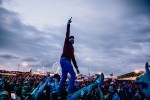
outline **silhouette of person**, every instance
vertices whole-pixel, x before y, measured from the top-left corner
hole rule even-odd
[[[62,76],[59,87],[58,91],[58,95],[59,97],[61,96],[63,84],[66,82],[68,72],[70,74],[70,78],[68,84],[68,86],[66,90],[68,93],[68,94],[72,93],[74,85],[74,81],[76,77],[76,75],[73,69],[73,67],[71,63],[72,60],[74,67],[75,67],[78,74],[80,73],[78,69],[78,67],[75,59],[74,52],[74,46],[73,48],[74,40],[74,36],[70,36],[70,24],[72,21],[71,22],[72,17],[68,20],[67,27],[66,37],[65,40],[63,50],[61,57],[60,62],[62,69]]]

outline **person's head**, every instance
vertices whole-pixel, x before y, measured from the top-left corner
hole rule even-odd
[[[9,95],[9,93],[7,91],[3,90],[4,91],[0,91],[0,100],[10,100]]]
[[[54,80],[58,82],[60,81],[60,76],[57,74],[54,75]]]
[[[74,36],[70,36],[69,38],[69,42],[72,44],[74,44]]]

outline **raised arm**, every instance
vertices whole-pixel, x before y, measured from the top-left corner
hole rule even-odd
[[[70,24],[72,21],[71,22],[72,16],[68,21],[67,25],[66,38],[70,39],[69,38],[70,34]]]
[[[147,76],[150,76],[150,72],[148,67],[150,67],[148,63],[149,62],[146,62],[145,67]]]
[[[39,96],[43,91],[47,85],[50,81],[50,76],[47,75],[47,77],[45,83],[38,88],[40,89],[36,91],[38,92],[36,92],[34,100],[38,100]]]
[[[81,96],[81,92],[84,91],[84,93],[88,93],[89,89],[94,89],[103,84],[104,80],[104,74],[102,73],[96,81],[97,82],[95,82],[92,84],[86,87],[84,87],[71,95],[71,96],[66,99],[69,100],[76,100]]]

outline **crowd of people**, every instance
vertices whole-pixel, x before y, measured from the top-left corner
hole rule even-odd
[[[74,36],[70,36],[70,25],[72,21],[72,16],[68,21],[66,35],[64,43],[63,50],[62,54],[60,58],[60,63],[62,70],[62,75],[56,74],[54,76],[50,76],[48,72],[46,76],[38,75],[30,75],[32,74],[26,75],[29,73],[23,74],[19,74],[15,76],[13,75],[1,75],[0,78],[0,100],[9,100],[13,99],[14,100],[143,100],[147,98],[147,100],[150,100],[150,72],[148,68],[149,66],[147,62],[146,65],[146,74],[138,78],[135,82],[133,81],[116,81],[118,80],[112,81],[112,80],[104,82],[104,75],[103,73],[95,79],[91,80],[86,80],[82,82],[78,82],[76,79],[76,74],[74,71],[73,66],[73,64],[78,74],[80,73],[74,54]],[[70,77],[68,81],[67,80],[67,75],[69,72],[70,76]]]
[[[57,100],[58,98],[58,91],[60,80],[61,79],[60,75],[56,74],[55,75],[50,77],[49,73],[45,76],[37,75],[32,75],[24,76],[20,74],[20,75],[15,76],[5,75],[1,75],[0,78],[0,100],[12,100],[10,99],[17,100]],[[111,81],[113,80],[104,81],[104,75],[100,75],[96,80],[84,80],[83,82],[79,82],[75,80],[73,92],[72,94],[68,94],[66,91],[68,85],[68,81],[67,80],[63,86],[63,88],[61,98],[63,100],[67,100],[65,99],[72,100],[143,100],[146,98],[145,97],[141,92],[139,88],[139,85],[134,83],[134,81]]]

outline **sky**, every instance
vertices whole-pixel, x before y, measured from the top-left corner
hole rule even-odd
[[[118,75],[124,74],[136,70],[144,70],[145,62],[150,62],[150,0],[83,0],[20,0],[0,0],[0,69],[11,70],[15,70],[26,71],[30,69],[36,70],[41,69],[48,71],[52,70],[53,64],[60,61],[60,57],[62,53],[63,45],[65,37],[67,21],[72,16],[71,31],[70,35],[74,35],[75,39],[74,47],[75,51],[75,57],[81,74],[90,75],[94,74],[98,72],[102,72],[107,75],[111,74]],[[23,66],[23,63],[27,63],[26,67]]]

